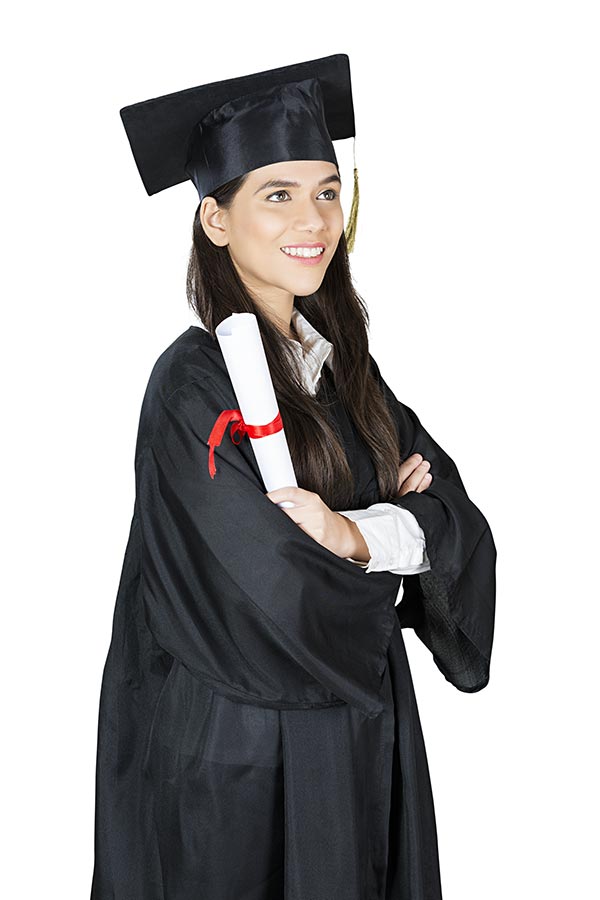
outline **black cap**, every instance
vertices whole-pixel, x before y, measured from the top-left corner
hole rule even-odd
[[[348,55],[336,54],[329,56],[190,88],[123,107],[120,113],[146,192],[151,195],[189,179],[194,183],[201,200],[217,187],[254,169],[280,161],[295,159],[320,159],[338,163],[332,141],[356,136]]]

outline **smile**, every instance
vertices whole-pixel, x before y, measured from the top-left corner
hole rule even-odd
[[[312,265],[318,264],[324,253],[325,248],[324,245],[310,246],[295,246],[285,246],[280,248],[283,253],[290,258],[305,264]]]
[[[312,247],[297,247],[293,246],[289,247],[288,246],[280,248],[286,253],[293,256],[300,256],[309,257],[321,255],[324,251],[324,246]]]

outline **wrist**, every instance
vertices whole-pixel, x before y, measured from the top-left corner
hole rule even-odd
[[[357,562],[368,563],[371,557],[370,551],[361,531],[354,521],[338,513],[344,521],[345,525],[345,533],[346,537],[342,554],[344,558],[351,558]]]

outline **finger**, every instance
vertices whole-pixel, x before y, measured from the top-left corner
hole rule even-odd
[[[422,479],[420,485],[416,489],[417,492],[422,492],[427,489],[430,485],[432,481],[432,477],[431,473],[427,473]]]
[[[266,496],[274,502],[277,503],[283,500],[288,499],[294,502],[300,502],[302,498],[301,497],[303,490],[296,486],[285,486],[266,493]]]
[[[414,453],[401,463],[399,464],[398,484],[398,488],[399,490],[406,479],[423,460],[423,457],[418,453]]]
[[[431,463],[426,459],[424,459],[409,476],[404,483],[411,486],[407,490],[415,491],[428,473],[431,467]]]
[[[412,478],[412,484],[416,484],[419,482],[414,479],[420,480],[428,469],[430,465],[429,460],[421,458],[421,462],[417,462],[413,461],[412,458],[407,459],[400,467],[400,476],[403,482],[407,481],[410,478]]]
[[[400,468],[409,471],[413,470],[417,466],[424,460],[423,456],[419,453],[413,453],[406,459],[400,463]]]
[[[418,453],[414,453],[405,460],[399,464],[399,482],[400,484],[424,461],[422,455]]]
[[[409,476],[409,477],[405,479],[400,489],[402,494],[411,491],[416,491],[420,484],[424,476],[428,471],[430,467],[430,463],[426,460],[423,460]]]

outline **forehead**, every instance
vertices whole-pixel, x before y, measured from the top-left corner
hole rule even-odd
[[[249,186],[255,187],[270,179],[284,179],[296,181],[301,184],[312,182],[329,175],[338,174],[338,170],[333,162],[322,160],[287,160],[267,165],[253,170],[249,173],[247,181]]]

